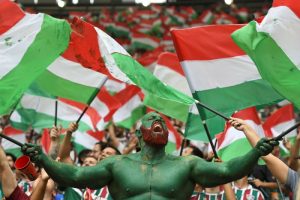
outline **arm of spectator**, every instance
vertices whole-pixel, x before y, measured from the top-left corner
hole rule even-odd
[[[278,188],[278,186],[276,182],[268,182],[262,181],[258,179],[254,179],[252,183],[257,187],[261,187],[265,188],[274,189]]]
[[[60,146],[59,152],[58,154],[61,160],[61,162],[66,163],[73,163],[70,157],[70,154],[72,147],[71,141],[72,137],[72,133],[76,131],[78,127],[78,124],[74,123],[76,122],[71,122],[73,123],[70,123],[63,140]]]
[[[34,186],[32,193],[30,197],[30,200],[47,200],[52,199],[52,192],[54,189],[54,183],[53,186],[50,190],[50,188],[47,189],[48,183],[50,178],[44,169],[43,170],[42,168],[41,173],[37,180],[35,181]]]
[[[127,146],[128,147],[125,147],[122,153],[123,154],[128,154],[130,153],[135,149],[138,142],[138,138],[134,135],[136,134],[132,134],[129,142]]]
[[[299,130],[298,128],[298,132],[295,143],[291,148],[290,154],[291,152],[291,154],[288,161],[288,166],[292,169],[296,171],[297,171],[299,167],[298,158],[297,160],[299,150],[300,148],[300,137]]]
[[[5,197],[9,197],[17,187],[17,182],[14,174],[10,167],[6,157],[6,155],[2,147],[0,145],[0,180],[2,185],[2,189]]]
[[[120,143],[119,140],[116,136],[115,132],[115,128],[113,124],[111,124],[108,128],[108,130],[109,136],[112,142],[112,144],[115,148],[119,148],[118,147]]]
[[[277,178],[281,183],[285,184],[287,180],[288,172],[288,166],[282,161],[278,158],[271,154],[266,155],[268,156],[263,156],[261,157],[265,162],[267,166],[275,178]],[[243,131],[250,144],[254,147],[260,139],[255,130],[244,122],[243,120],[235,118],[231,118],[230,122],[231,124],[235,123],[240,124],[241,128],[243,128]]]
[[[51,143],[50,141],[49,155],[52,159],[56,159],[58,155],[59,145],[59,136],[61,132],[62,127],[61,126],[58,128],[54,126],[53,127],[50,131],[50,137]]]

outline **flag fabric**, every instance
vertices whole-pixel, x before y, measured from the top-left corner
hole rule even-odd
[[[262,80],[254,64],[251,60],[232,40],[230,36],[232,32],[242,27],[242,25],[215,25],[213,26],[198,27],[171,31],[176,51],[182,67],[184,71],[194,98],[222,113],[231,115],[236,110],[243,109],[247,107],[271,103],[284,99],[275,91],[272,88],[266,81]],[[216,115],[208,111],[203,110],[203,118],[210,118]],[[193,40],[188,40],[185,38],[193,38]]]
[[[42,128],[50,128],[54,125],[55,111],[55,101],[57,101],[57,124],[61,124],[63,127],[67,127],[72,122],[76,121],[87,105],[73,101],[67,99],[59,98],[58,99],[30,94],[24,94],[17,107],[15,111],[11,114],[10,120],[13,126],[19,128],[26,131],[29,127],[41,129]],[[96,130],[103,130],[107,124],[111,119],[113,114],[119,106],[118,100],[109,94],[110,93],[103,88],[97,95],[90,105],[85,114],[81,119],[79,123],[79,131]]]
[[[160,40],[159,38],[148,35],[143,33],[138,33],[140,32],[133,31],[131,34],[132,40],[131,47],[136,50],[153,50],[159,46]]]
[[[289,104],[282,107],[277,110],[270,116],[266,119],[263,125],[264,130],[266,135],[266,137],[275,137],[277,136],[284,131],[296,124],[294,109],[292,104]],[[288,134],[287,137],[295,137],[297,134],[297,130],[295,129]]]
[[[166,116],[162,115],[161,115],[165,122],[169,132],[168,141],[168,142],[165,148],[167,153],[171,153],[175,152],[175,151],[180,149],[182,141],[182,136],[180,134],[173,125],[171,121]]]
[[[159,57],[154,71],[154,75],[163,82],[170,86],[175,88],[181,92],[185,94],[190,96],[192,95],[189,88],[188,83],[185,76],[181,66],[178,58],[176,54],[168,52],[163,52]],[[200,118],[199,113],[195,105],[190,108],[185,129],[184,136],[189,139],[198,140],[208,142],[208,138],[206,134]],[[218,117],[214,117],[206,121],[208,125],[209,130],[212,138],[216,134],[222,132],[224,127],[224,120]]]
[[[137,61],[142,65],[152,72],[153,72],[157,62],[158,58],[159,55],[163,52],[164,48],[163,46],[160,46],[158,47],[152,51],[148,51],[141,55],[142,56],[138,58]]]
[[[23,144],[25,144],[26,140],[25,132],[21,130],[11,127],[13,126],[7,125],[3,130],[2,134],[3,134],[14,139]],[[22,155],[21,151],[20,146],[17,145],[3,138],[2,137],[1,144],[2,146],[5,151],[11,153],[17,157],[21,156]]]
[[[175,88],[181,92],[182,92],[190,96],[191,96],[191,93],[186,79],[183,71],[180,64],[177,56],[175,53],[165,52],[159,55],[153,74],[160,80],[168,85]]]
[[[238,156],[241,156],[245,154],[251,150],[252,148],[250,144],[246,138],[243,132],[237,130],[229,124],[227,122],[224,132],[216,136],[217,142],[217,148],[218,154],[223,161],[227,161]],[[255,107],[252,107],[245,109],[233,114],[232,117],[243,119],[249,125],[255,130],[259,137],[264,137],[264,131],[263,129]]]
[[[90,130],[88,131],[77,131],[72,134],[72,142],[74,146],[74,150],[78,153],[85,149],[93,149],[93,147],[95,144],[96,143],[103,140],[104,136],[104,132],[102,131],[96,131]]]
[[[121,81],[130,84],[134,84],[143,89],[145,96],[143,103],[146,105],[167,115],[185,121],[187,117],[189,107],[195,101],[192,98],[164,84],[160,81],[134,59],[113,39],[101,30],[87,23],[80,20],[76,20],[73,26],[85,27],[81,29],[95,28],[97,35],[93,35],[90,37],[97,37],[98,47],[96,54],[100,53],[103,62],[97,65],[105,66],[105,70],[102,66],[97,69]],[[100,62],[98,56],[95,60]]]
[[[277,136],[283,132],[284,131],[296,124],[294,109],[293,105],[292,104],[288,104],[284,106],[275,111],[273,114],[266,119],[263,125],[266,137],[268,137],[272,138]],[[285,146],[281,140],[279,144],[280,150],[280,155],[283,157],[289,156],[289,151]],[[295,129],[285,136],[285,137],[289,139],[292,144],[294,140],[297,135],[297,130]]]
[[[292,102],[298,108],[300,108],[300,101],[299,97],[300,93],[300,60],[298,54],[300,47],[299,45],[300,37],[299,33],[300,29],[300,7],[298,2],[294,0],[274,0],[272,8],[268,12],[260,24],[254,21],[253,21],[241,29],[235,32],[232,36],[237,45],[245,51],[252,59],[255,63],[263,79],[267,80],[280,94]]]
[[[6,114],[12,109],[23,93],[31,84],[36,78],[40,76],[51,63],[68,47],[70,34],[71,30],[69,24],[64,20],[59,20],[44,14],[31,14],[25,13],[20,9],[18,5],[8,0],[0,0],[0,57],[0,90],[1,94],[0,101],[1,106],[0,111],[0,115]]]
[[[72,29],[71,40],[68,47],[64,53],[60,56],[38,77],[34,83],[35,86],[38,90],[43,91],[53,96],[68,99],[86,104],[90,102],[95,95],[103,85],[107,79],[107,75],[108,73],[104,65],[100,54],[98,48],[96,31],[93,27],[89,28],[89,27],[86,28],[76,24],[72,24]],[[77,17],[73,19],[76,21]]]
[[[137,87],[133,85],[129,85],[123,90],[117,94],[115,96],[117,100],[118,98],[121,105],[118,110],[114,113],[112,118],[114,123],[118,126],[120,126],[129,129],[141,118],[146,114],[146,108],[143,104],[140,94],[141,90]]]

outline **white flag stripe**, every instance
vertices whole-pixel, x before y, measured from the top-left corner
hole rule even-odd
[[[234,127],[230,127],[227,131],[226,136],[223,142],[222,142],[221,146],[218,147],[218,151],[219,150],[228,146],[232,143],[240,139],[244,139],[245,137],[244,133],[241,131],[236,130]],[[256,124],[254,121],[250,120],[245,120],[245,122],[253,128],[260,137],[264,137],[264,131],[261,125]]]
[[[74,142],[81,145],[85,147],[85,148],[92,149],[95,143],[99,141],[95,138],[84,132],[82,132],[76,131],[74,134]]]
[[[10,29],[6,32],[0,36],[0,79],[10,72],[10,71],[14,69],[16,65],[20,62],[27,50],[34,40],[41,29],[41,26],[43,22],[44,14],[26,14],[21,20]],[[13,56],[7,56],[9,55],[15,55]]]
[[[185,73],[186,77],[188,77],[189,84],[191,88],[192,92],[199,91],[208,90],[217,88],[221,88],[233,86],[244,83],[248,81],[258,80],[262,78],[261,77],[258,71],[253,62],[249,57],[245,55],[246,56],[239,56],[228,58],[210,60],[202,61],[182,61],[181,64]],[[215,79],[211,79],[212,76]]]
[[[103,60],[105,60],[105,64],[108,70],[113,77],[126,83],[131,84],[132,84],[132,82],[119,68],[115,62],[115,61],[110,52],[119,53],[124,55],[128,55],[128,54],[118,43],[105,33],[101,30],[97,28],[95,28],[96,31],[98,35],[98,43]]]
[[[106,77],[106,75],[100,73],[93,70],[91,70],[82,66],[78,63],[65,59],[62,57],[58,57],[47,69],[54,74],[66,80],[83,85],[92,87],[96,88],[99,87],[99,82],[100,80],[104,81]]]
[[[291,126],[295,125],[296,122],[294,118],[293,120],[285,122],[278,124],[275,126],[271,128],[271,130],[273,134],[274,137],[279,135],[280,134],[284,131],[291,127]],[[285,137],[292,137],[297,135],[297,131],[296,129],[292,131]]]
[[[130,117],[131,116],[131,112],[128,112],[134,110],[136,108],[137,108],[142,105],[142,102],[139,96],[137,95],[134,96],[120,108],[114,113],[113,117],[113,121],[116,123],[121,122]]]
[[[300,20],[294,12],[284,5],[279,7],[275,7],[270,9],[261,24],[257,24],[257,32],[263,32],[268,33],[291,60],[298,69],[300,69],[300,58],[299,54],[300,50]]]
[[[169,85],[186,94],[190,96],[192,96],[189,87],[188,83],[185,77],[180,74],[177,72],[165,66],[157,64],[156,66],[153,74],[160,80],[168,85]]]
[[[4,139],[5,140],[2,140],[1,144],[3,148],[3,149],[7,150],[5,149],[19,148],[21,147],[9,141]],[[8,136],[24,144],[26,141],[25,134],[23,133],[19,133],[21,134],[13,135]]]
[[[20,102],[23,108],[27,109],[31,109],[35,110],[35,112],[41,113],[50,116],[54,116],[55,108],[55,101],[54,99],[46,98],[47,97],[36,96],[27,94],[25,95],[24,95]],[[82,110],[64,103],[65,102],[58,101],[58,106],[57,115],[59,119],[66,121],[73,121],[77,119],[80,115],[82,112]],[[81,121],[88,125],[92,127],[92,122],[90,118],[86,115],[83,115]],[[54,106],[49,106],[49,105],[53,105]],[[74,115],[77,114],[77,116]]]

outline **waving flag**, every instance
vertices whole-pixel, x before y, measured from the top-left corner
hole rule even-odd
[[[188,83],[186,79],[183,71],[180,65],[177,55],[173,53],[165,52],[159,56],[158,61],[156,67],[154,71],[154,75],[163,82],[170,86],[175,88],[185,94],[190,96],[192,95],[189,88]],[[188,119],[187,119],[185,131],[184,136],[189,139],[198,140],[209,142],[203,126],[201,122],[201,117],[200,119],[199,112],[194,104],[189,111]],[[215,117],[206,121],[212,137],[214,135],[223,131],[224,125],[224,120],[217,117]]]
[[[137,87],[133,85],[131,85],[126,88],[114,96],[118,99],[121,105],[118,109],[113,115],[113,122],[118,126],[119,126],[130,129],[140,118],[146,114],[146,107],[143,105],[142,100],[140,94],[141,90]]]
[[[92,32],[92,36],[84,36],[92,38],[96,36],[98,42],[90,42],[98,47],[93,49],[94,51],[92,55],[101,55],[101,60],[98,56],[93,56],[95,65],[93,65],[93,69],[100,71],[121,81],[130,84],[134,84],[143,89],[145,96],[143,103],[150,107],[172,117],[185,121],[187,117],[189,107],[194,101],[192,98],[164,84],[160,81],[134,59],[113,39],[101,30],[87,23],[80,20],[73,22],[73,26],[81,27],[82,30],[93,28],[96,32]],[[180,111],[185,110],[185,112],[178,112],[177,108],[181,108]]]
[[[263,125],[264,130],[267,137],[275,137],[292,126],[296,123],[294,110],[292,104],[289,104],[282,107],[277,110],[270,116],[266,119]],[[286,136],[288,137],[293,137],[297,135],[297,130],[293,130],[293,131]]]
[[[44,14],[26,14],[20,9],[18,5],[8,0],[1,0],[0,3],[0,84],[0,91],[1,95],[0,100],[0,115],[9,113],[8,112],[12,109],[23,93],[31,84],[36,78],[40,76],[53,61],[58,58],[61,53],[68,47],[71,28],[65,20],[59,20]]]
[[[15,111],[11,114],[10,120],[14,127],[21,128],[19,129],[25,130],[29,127],[38,128],[50,128],[54,125],[55,111],[55,100],[58,104],[57,115],[58,124],[60,124],[64,127],[68,127],[69,123],[76,121],[86,106],[84,104],[61,98],[56,99],[51,97],[39,96],[32,94],[24,94],[17,107]],[[120,105],[117,99],[113,97],[104,89],[102,89],[95,98],[80,121],[79,128],[80,131],[95,130],[104,130],[105,126],[111,119],[113,114]]]
[[[216,136],[217,142],[217,148],[218,154],[222,159],[223,161],[227,161],[235,157],[244,155],[245,154],[251,150],[252,148],[250,144],[242,131],[237,130],[229,124],[226,124],[226,126],[224,132]],[[255,107],[251,107],[240,111],[232,115],[232,117],[239,118],[245,120],[245,122],[253,128],[260,137],[264,137],[264,131],[263,129]]]
[[[254,64],[251,60],[232,40],[230,36],[232,32],[242,27],[242,25],[219,25],[217,26],[209,26],[176,30],[171,31],[174,43],[181,65],[182,66],[194,97],[200,101],[221,112],[230,114],[237,110],[243,109],[247,107],[276,102],[283,98],[278,95],[266,81],[262,80]],[[214,116],[211,112],[204,110],[204,118],[210,118]],[[191,41],[185,38],[193,38]]]
[[[252,59],[255,63],[263,79],[267,80],[278,92],[292,102],[293,102],[296,107],[300,108],[300,59],[299,55],[300,47],[300,9],[299,2],[295,0],[274,0],[273,6],[264,18],[261,23],[253,21],[243,28],[235,32],[232,36],[235,41]]]
[[[10,126],[6,126],[3,130],[3,134],[12,138],[24,144],[26,141],[26,139],[25,132],[21,130],[13,128],[13,127],[9,125]],[[5,151],[13,154],[14,155],[18,156],[22,155],[20,147],[13,143],[5,139],[2,139],[1,144]]]

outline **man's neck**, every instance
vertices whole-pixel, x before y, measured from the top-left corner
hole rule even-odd
[[[165,147],[157,147],[145,144],[145,145],[141,150],[140,154],[141,160],[149,164],[155,164],[159,163],[164,159],[166,155],[165,151]]]

